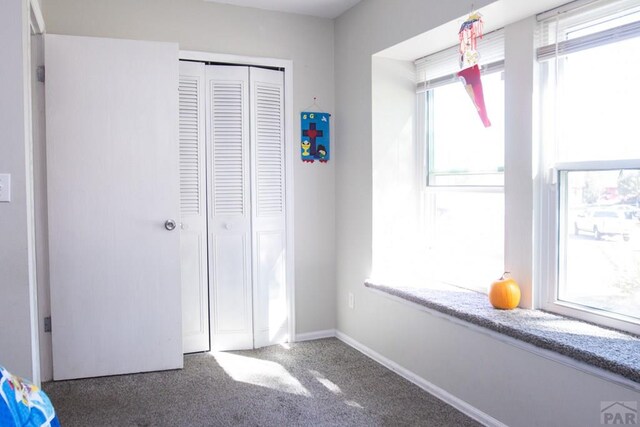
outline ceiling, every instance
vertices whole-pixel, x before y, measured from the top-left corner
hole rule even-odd
[[[268,10],[308,15],[326,18],[336,18],[362,0],[204,0],[207,1],[263,9]]]

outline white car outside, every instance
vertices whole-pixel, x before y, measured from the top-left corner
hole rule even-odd
[[[593,233],[594,237],[599,240],[606,236],[614,236],[621,235],[625,241],[629,241],[634,224],[634,219],[633,212],[615,208],[594,208],[586,210],[575,218],[574,227],[575,234],[582,232]]]

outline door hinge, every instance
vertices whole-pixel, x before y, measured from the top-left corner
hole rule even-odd
[[[45,67],[43,66],[38,66],[36,70],[37,81],[40,82],[44,83],[45,81]]]
[[[44,318],[44,332],[51,332],[52,328],[51,320],[51,316],[49,316]]]

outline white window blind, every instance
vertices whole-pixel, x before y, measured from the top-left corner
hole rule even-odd
[[[540,14],[537,18],[540,23],[541,46],[537,50],[538,61],[545,61],[573,53],[603,45],[636,37],[640,35],[640,5],[638,0],[621,0],[587,1],[582,0],[573,2],[556,9]]]
[[[423,92],[435,87],[450,83],[457,80],[456,74],[460,69],[460,61],[459,44],[430,55],[426,56],[415,61],[417,81],[417,92]],[[482,39],[479,39],[477,49],[480,55],[479,65],[484,73],[503,68],[504,60],[504,30],[500,29],[484,35]]]

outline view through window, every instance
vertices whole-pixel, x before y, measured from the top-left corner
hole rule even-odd
[[[484,127],[475,108],[459,81],[432,89],[426,94],[428,162],[427,187],[425,203],[426,208],[427,238],[431,271],[437,280],[463,287],[486,292],[489,284],[503,273],[504,261],[504,87],[502,72],[498,71],[482,76],[485,102],[492,124],[488,129]]]
[[[561,250],[559,299],[597,309],[609,311],[640,319],[640,210],[637,205],[640,186],[640,170],[623,169],[599,171],[567,171],[562,173],[563,199],[561,206],[564,227],[561,236]]]

